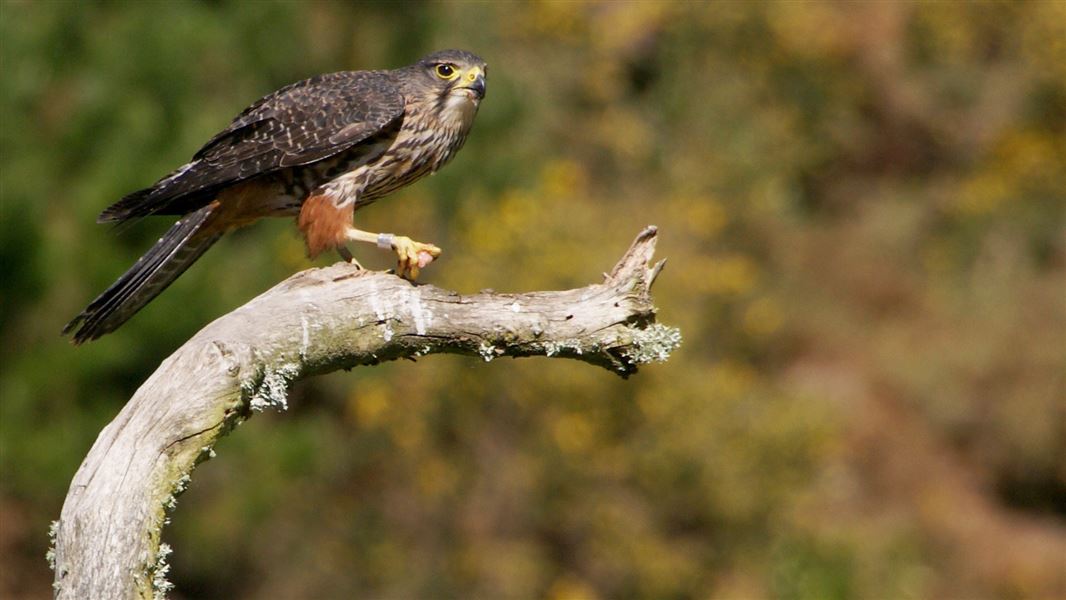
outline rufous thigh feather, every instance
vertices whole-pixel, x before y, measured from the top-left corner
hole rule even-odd
[[[346,234],[351,225],[354,212],[354,203],[346,203],[340,207],[336,206],[329,195],[311,195],[303,203],[298,219],[298,226],[304,235],[309,257],[313,258],[325,251],[342,246],[347,241]]]

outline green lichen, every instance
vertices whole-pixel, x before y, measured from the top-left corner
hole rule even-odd
[[[164,508],[168,510],[173,510],[177,504],[177,497],[186,490],[191,479],[190,473],[183,473],[177,480],[174,485],[171,492],[163,501]]]
[[[242,386],[246,395],[250,398],[250,405],[253,410],[259,412],[272,407],[280,411],[287,411],[287,391],[292,381],[296,379],[300,371],[299,366],[294,363],[287,363],[278,367],[266,369],[261,379],[251,382],[247,382]]]
[[[569,351],[579,355],[583,354],[583,349],[580,340],[572,339],[567,340],[553,341],[546,341],[541,344],[546,356],[551,357]]]
[[[492,344],[483,341],[479,346],[478,353],[485,362],[490,362],[497,356],[500,351]]]
[[[161,543],[159,547],[155,563],[152,568],[152,580],[153,600],[165,600],[168,592],[174,588],[174,584],[167,579],[167,575],[170,569],[167,559],[172,552],[171,547],[165,543]]]
[[[54,573],[56,566],[56,554],[57,538],[60,524],[58,520],[51,521],[48,534],[50,543],[46,555],[46,559],[50,568]]]
[[[666,361],[672,352],[680,346],[682,341],[681,331],[677,328],[655,323],[644,329],[635,330],[632,335],[631,344],[624,354],[634,365]]]

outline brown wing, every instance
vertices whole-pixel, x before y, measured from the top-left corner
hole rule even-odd
[[[403,115],[404,99],[388,71],[359,71],[327,74],[292,84],[261,99],[237,116],[229,126],[210,140],[195,154],[192,161],[160,180],[152,187],[132,193],[107,209],[98,218],[99,222],[121,221],[153,214],[185,213],[207,204],[220,189],[241,181],[288,167],[311,163],[339,153],[385,129]]]

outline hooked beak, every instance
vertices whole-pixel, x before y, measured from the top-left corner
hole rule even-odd
[[[475,92],[479,100],[484,98],[486,91],[485,76],[479,73],[474,80],[467,87]]]

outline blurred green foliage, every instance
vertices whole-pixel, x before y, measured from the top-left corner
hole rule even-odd
[[[150,222],[116,232],[92,224],[101,208],[180,164],[245,105],[279,86],[323,71],[400,66],[436,48],[461,47],[480,53],[491,65],[489,92],[468,145],[442,173],[356,215],[364,229],[403,232],[447,249],[423,278],[460,291],[559,288],[595,281],[646,223],[662,227],[660,254],[671,260],[655,291],[663,321],[683,328],[686,345],[669,361],[624,382],[605,372],[560,360],[481,361],[441,356],[321,377],[296,386],[288,414],[257,416],[218,446],[220,457],[201,466],[164,536],[172,544],[176,598],[476,597],[481,598],[645,598],[1063,597],[1066,554],[1066,4],[1054,1],[937,3],[735,2],[488,3],[190,2],[144,3],[4,2],[0,5],[0,291],[0,596],[15,598],[47,595],[46,534],[77,466],[97,434],[158,363],[200,327],[309,264],[290,222],[261,223],[226,239],[128,325],[98,342],[76,349],[57,336],[62,324],[136,259],[168,223]],[[375,267],[388,267],[389,256],[362,248],[360,257]]]

